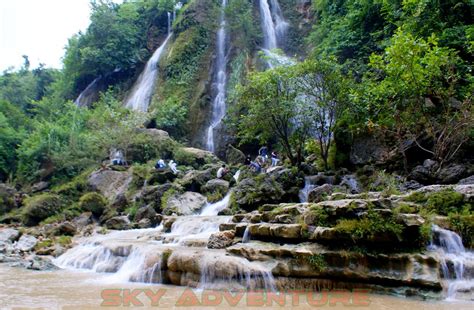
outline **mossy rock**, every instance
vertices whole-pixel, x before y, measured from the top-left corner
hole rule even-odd
[[[98,193],[94,192],[89,192],[91,193],[87,193],[80,198],[79,203],[79,207],[84,211],[89,211],[96,215],[100,216],[104,211],[108,203],[106,198],[102,195]]]
[[[24,224],[28,226],[32,226],[36,225],[43,220],[58,213],[62,207],[62,202],[61,198],[57,195],[48,193],[43,194],[26,199],[25,206],[22,211],[22,220]]]
[[[16,190],[15,189],[4,184],[0,184],[0,215],[8,212],[14,208],[15,207],[14,196],[16,192]]]

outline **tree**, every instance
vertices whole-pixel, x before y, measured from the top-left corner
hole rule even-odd
[[[302,101],[300,115],[308,114],[308,118],[312,120],[311,129],[312,136],[315,136],[319,146],[320,154],[326,170],[329,168],[328,163],[329,151],[333,141],[333,136],[336,123],[347,105],[348,99],[348,85],[347,80],[341,72],[339,67],[334,61],[320,60],[309,60],[299,64],[294,68],[296,76],[296,87],[299,94],[298,100]]]
[[[370,65],[373,71],[368,75],[362,97],[366,97],[366,102],[371,101],[376,105],[376,109],[371,109],[376,121],[384,125],[388,130],[393,132],[398,142],[398,149],[404,159],[404,166],[407,170],[407,160],[406,155],[407,141],[411,141],[432,155],[440,164],[440,168],[447,162],[452,160],[462,145],[466,142],[473,127],[472,120],[473,115],[472,94],[474,83],[467,67],[452,49],[440,47],[437,39],[434,35],[426,40],[418,38],[399,29],[392,39],[391,45],[387,47],[383,55],[372,55]],[[420,140],[430,139],[430,143],[423,144]]]
[[[243,142],[251,142],[258,141],[265,144],[276,136],[286,156],[294,165],[298,165],[302,162],[303,154],[303,148],[309,134],[309,125],[307,119],[303,119],[298,122],[294,120],[297,115],[297,110],[295,106],[295,100],[298,95],[295,86],[293,71],[285,67],[280,67],[262,72],[257,72],[250,75],[248,81],[245,85],[238,88],[238,134]]]

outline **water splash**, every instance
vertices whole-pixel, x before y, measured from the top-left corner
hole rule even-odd
[[[444,278],[446,282],[445,285],[447,300],[456,300],[459,292],[468,291],[474,291],[474,279],[467,274],[466,269],[467,265],[470,269],[474,269],[474,253],[465,249],[460,236],[454,232],[442,228],[434,224],[432,227],[433,240],[429,247],[429,250],[437,252],[441,259],[441,267]]]

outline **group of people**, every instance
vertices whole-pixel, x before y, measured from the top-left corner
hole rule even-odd
[[[166,169],[168,166],[174,174],[176,174],[180,171],[177,168],[177,163],[172,160],[169,161],[167,165],[163,159],[159,159],[155,165],[155,169],[159,170],[164,169]]]
[[[252,161],[250,155],[247,155],[245,162],[245,164],[249,166],[253,169],[258,173],[259,173],[263,170],[262,169],[268,166],[268,160],[269,158],[268,153],[268,149],[265,145],[263,147],[259,149],[259,154],[256,158],[255,161]],[[270,166],[273,167],[277,166],[277,165],[280,160],[276,151],[272,151],[271,156],[270,154],[271,162]]]

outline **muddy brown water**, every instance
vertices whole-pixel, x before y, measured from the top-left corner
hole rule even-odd
[[[183,287],[164,285],[150,285],[139,283],[116,283],[109,275],[89,272],[64,270],[45,272],[32,271],[19,268],[14,268],[4,264],[0,264],[0,309],[93,309],[132,308],[143,309],[147,308],[188,309],[242,309],[252,306],[251,308],[278,309],[288,308],[307,309],[349,309],[353,308],[366,309],[406,310],[411,309],[455,310],[474,309],[474,303],[464,302],[428,301],[399,297],[371,294],[365,296],[370,304],[366,306],[348,306],[337,302],[335,306],[328,303],[309,304],[305,295],[299,297],[299,307],[293,306],[294,295],[286,294],[284,299],[279,299],[272,302],[262,301],[260,293],[244,294],[238,303],[226,298],[222,292],[213,293],[206,295],[205,291],[188,289]],[[142,292],[136,297],[143,306],[131,305],[127,308],[123,302],[118,306],[106,307],[101,304],[106,301],[119,302],[115,297],[111,300],[104,300],[103,293],[117,294],[117,291],[109,291],[113,289],[120,291],[120,295],[113,295],[123,297],[125,292]],[[150,299],[146,297],[146,291],[156,294],[160,291],[163,295],[157,304],[151,304]],[[203,301],[205,294],[210,301],[204,305],[198,303]],[[315,296],[315,300],[322,298],[321,296]],[[212,301],[221,298],[222,302]]]

